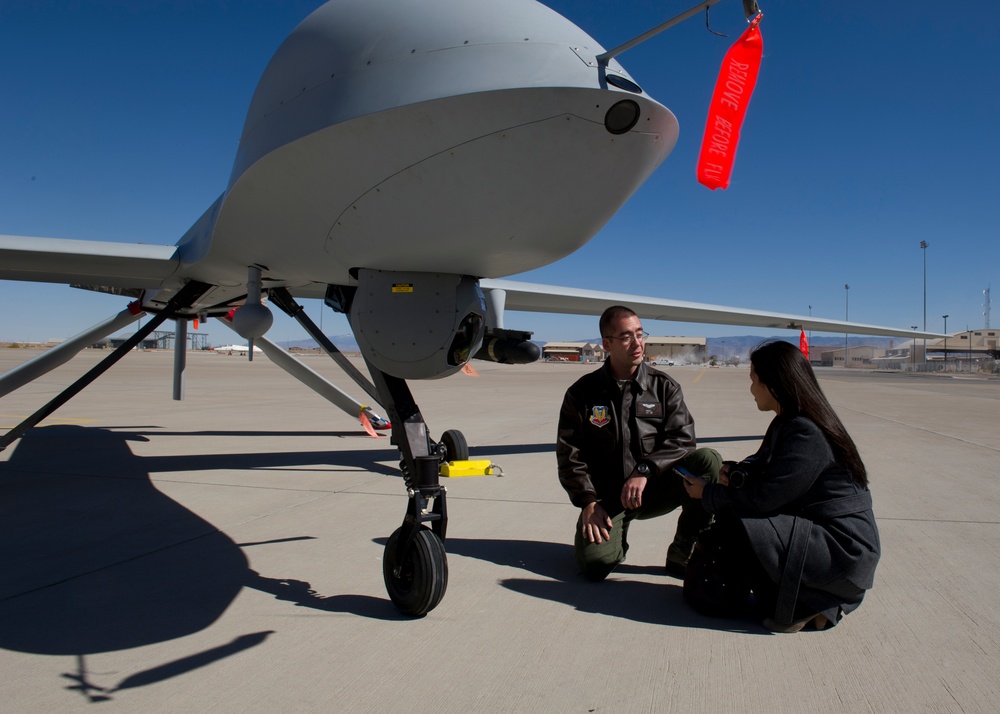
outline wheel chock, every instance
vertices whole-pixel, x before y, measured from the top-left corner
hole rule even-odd
[[[491,475],[500,472],[499,467],[488,460],[457,460],[442,463],[440,467],[440,474],[445,477],[459,477]]]

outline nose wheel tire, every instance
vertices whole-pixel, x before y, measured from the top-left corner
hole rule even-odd
[[[442,461],[465,461],[469,459],[469,448],[466,439],[461,431],[454,429],[445,430],[442,435],[440,443],[444,450]]]
[[[401,565],[397,568],[397,551],[402,528],[396,530],[389,538],[386,544],[383,559],[383,571],[386,588],[390,599],[396,607],[406,614],[418,617],[425,615],[439,604],[446,591],[448,576],[447,556],[443,543],[437,535],[429,529],[421,527],[415,534],[408,553],[404,557]]]

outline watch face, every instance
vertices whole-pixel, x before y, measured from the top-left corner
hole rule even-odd
[[[649,466],[644,463],[637,465],[636,469],[640,474],[644,475],[648,475],[650,471]]]

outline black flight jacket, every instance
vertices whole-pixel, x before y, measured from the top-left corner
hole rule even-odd
[[[694,421],[684,402],[680,386],[672,377],[643,363],[623,390],[619,387],[606,362],[602,368],[582,377],[567,390],[561,409],[558,426],[557,453],[559,479],[575,506],[582,508],[594,501],[600,501],[610,516],[623,510],[620,500],[623,484],[638,462],[648,463],[651,470],[650,478],[675,478],[670,472],[671,467],[696,448]]]

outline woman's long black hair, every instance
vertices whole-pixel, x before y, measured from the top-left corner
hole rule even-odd
[[[781,415],[802,415],[814,422],[825,435],[839,462],[851,471],[854,481],[863,486],[868,484],[867,472],[856,446],[823,393],[809,362],[798,348],[788,342],[775,341],[761,344],[751,352],[750,360],[758,379],[766,386],[781,407]]]

